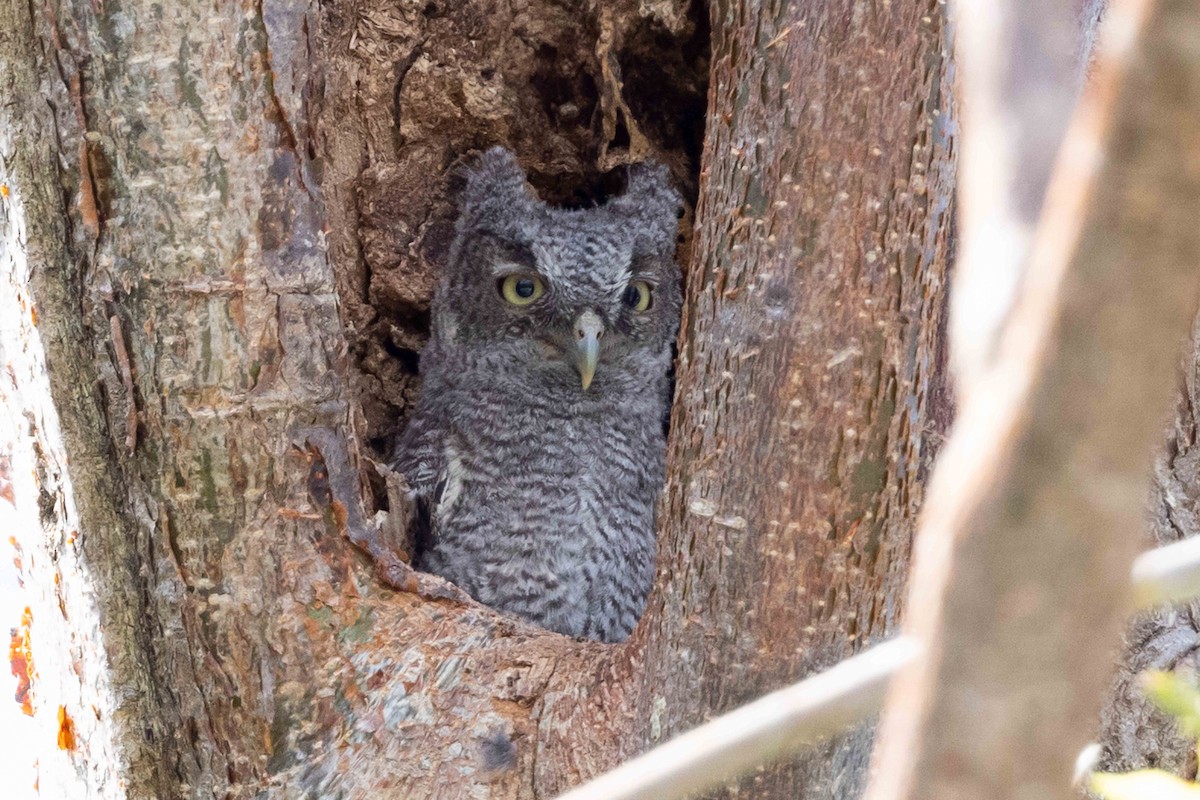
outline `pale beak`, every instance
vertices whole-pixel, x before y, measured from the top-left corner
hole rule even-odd
[[[577,368],[579,372],[583,390],[587,390],[593,380],[599,356],[599,339],[603,336],[604,330],[603,322],[597,314],[590,310],[584,312],[576,321],[574,328],[577,348]]]

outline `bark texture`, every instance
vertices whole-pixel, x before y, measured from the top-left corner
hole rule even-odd
[[[841,3],[803,5],[718,3],[713,6],[713,59],[709,117],[693,263],[688,274],[659,578],[647,625],[646,665],[659,680],[640,702],[652,710],[651,734],[680,730],[820,669],[893,632],[898,620],[915,516],[922,500],[925,475],[949,415],[941,367],[942,316],[952,218],[955,133],[941,8],[933,3],[898,3],[857,14]],[[824,745],[794,763],[748,777],[727,793],[741,797],[855,797],[861,790],[871,739],[866,727]]]
[[[950,64],[937,2],[712,4],[712,71],[703,166],[698,166],[710,23],[699,4],[664,2],[373,3],[272,0],[246,5],[66,0],[42,6],[3,0],[0,10],[2,105],[5,260],[14,264],[3,312],[19,314],[1,339],[12,396],[36,427],[13,432],[12,457],[31,470],[16,501],[37,528],[19,532],[29,582],[39,590],[32,632],[39,720],[64,706],[78,746],[60,753],[62,796],[545,798],[706,717],[833,662],[894,630],[923,480],[947,417],[941,338],[955,166]],[[386,451],[411,394],[433,276],[448,240],[456,169],[473,150],[498,142],[514,148],[547,198],[586,203],[611,188],[615,164],[657,155],[699,199],[695,241],[683,241],[687,289],[657,590],[634,641],[620,648],[573,642],[462,601],[442,581],[412,574],[387,550],[387,483],[370,456]],[[751,776],[728,792],[743,797],[850,797],[861,783],[869,738],[864,730],[824,746],[812,760]]]

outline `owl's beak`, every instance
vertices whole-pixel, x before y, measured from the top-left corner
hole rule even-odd
[[[599,356],[599,339],[603,336],[604,330],[603,322],[597,314],[590,310],[584,312],[575,322],[574,331],[576,336],[577,354],[577,368],[579,372],[583,390],[587,390],[593,380]]]

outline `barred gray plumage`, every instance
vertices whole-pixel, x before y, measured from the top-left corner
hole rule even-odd
[[[512,154],[497,147],[484,154],[466,183],[454,245],[433,300],[432,338],[420,356],[422,386],[418,403],[397,447],[393,466],[405,475],[430,524],[418,550],[417,566],[453,581],[483,603],[519,615],[558,632],[610,642],[626,639],[641,615],[653,580],[655,552],[654,504],[662,485],[672,346],[680,315],[680,277],[674,256],[680,198],[670,186],[665,167],[644,164],[630,167],[626,192],[597,208],[575,210],[552,208],[528,193],[523,172]]]

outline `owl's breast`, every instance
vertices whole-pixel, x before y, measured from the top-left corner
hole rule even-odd
[[[582,416],[534,409],[502,413],[477,413],[455,420],[444,444],[444,455],[432,509],[439,538],[452,534],[457,527],[488,529],[491,539],[539,540],[545,543],[584,538],[590,540],[608,539],[607,528],[649,524],[648,510],[661,483],[663,441],[659,429],[594,415]]]
[[[476,405],[460,404],[443,443],[442,466],[433,496],[431,544],[422,565],[457,583],[482,602],[529,616],[554,629],[581,634],[584,619],[597,619],[597,605],[613,604],[615,596],[644,600],[654,568],[654,501],[662,482],[663,436],[658,417],[648,424],[629,406],[589,414],[538,402],[505,407],[476,396]],[[562,610],[563,618],[555,620],[543,601]],[[540,599],[537,612],[523,605],[531,596]],[[622,619],[632,613],[625,602]]]

